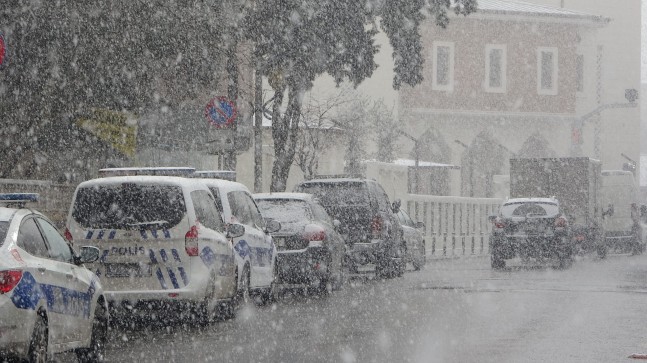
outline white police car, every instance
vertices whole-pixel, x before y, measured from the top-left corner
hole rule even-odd
[[[26,202],[37,202],[38,194],[0,194],[0,360],[11,355],[34,362],[44,362],[52,354],[75,349],[80,361],[100,361],[103,357],[104,343],[108,326],[108,312],[101,285],[96,275],[84,267],[83,263],[96,261],[100,252],[94,247],[82,247],[80,256],[76,255],[51,222],[42,214],[32,209],[24,207]]]
[[[139,175],[98,178],[81,183],[76,189],[68,217],[66,234],[75,244],[92,245],[100,249],[100,259],[89,266],[101,279],[106,292],[106,297],[115,315],[128,315],[145,318],[164,317],[162,313],[210,322],[215,316],[232,317],[237,299],[233,245],[229,240],[245,233],[242,225],[230,225],[227,232],[215,205],[214,197],[200,180],[173,176],[155,176]],[[145,169],[119,170],[122,173],[145,173]],[[103,169],[101,175],[111,175],[109,170]]]
[[[275,270],[277,251],[271,235],[280,229],[280,222],[264,220],[248,189],[241,183],[217,179],[202,179],[215,197],[218,209],[227,223],[239,223],[245,225],[245,234],[234,239],[235,259],[237,263],[238,289],[239,296],[245,296],[252,295],[260,298],[260,302],[267,302],[275,298],[276,290],[276,270]]]

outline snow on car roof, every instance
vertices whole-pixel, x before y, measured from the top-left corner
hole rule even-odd
[[[537,203],[541,203],[558,204],[558,200],[554,198],[547,198],[543,197],[545,198],[516,198],[510,199],[505,202],[504,201],[504,205],[514,204],[527,203],[533,202]]]
[[[286,193],[280,192],[282,193],[259,193],[253,194],[254,199],[275,200],[293,199],[296,200],[303,200],[305,201],[313,199],[313,195],[306,193],[290,193],[286,192]]]
[[[115,176],[113,177],[104,177],[90,180],[80,183],[78,187],[88,187],[111,184],[131,183],[167,184],[180,185],[196,185],[203,179],[197,179],[174,176]]]

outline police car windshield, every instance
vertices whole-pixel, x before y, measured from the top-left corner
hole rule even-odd
[[[72,214],[73,218],[84,228],[103,229],[171,228],[178,224],[186,213],[186,208],[181,187],[166,185],[153,185],[126,183],[118,185],[105,185],[80,188],[77,192]]]
[[[9,225],[9,222],[5,221],[0,221],[0,246],[3,245]]]

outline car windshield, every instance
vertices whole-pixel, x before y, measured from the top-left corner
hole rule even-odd
[[[504,217],[550,217],[555,216],[559,213],[559,209],[558,205],[554,203],[538,202],[515,202],[513,203],[508,203],[503,205],[501,209],[501,215]]]
[[[258,207],[263,217],[273,219],[279,222],[283,225],[290,224],[302,223],[306,221],[312,220],[312,214],[307,202],[299,200],[289,199],[261,199],[256,201]]]
[[[323,206],[327,207],[332,206],[365,206],[370,204],[369,194],[365,183],[355,182],[328,183],[324,182],[318,183],[312,182],[302,184],[298,188],[298,192],[309,193],[315,195]]]
[[[186,209],[182,189],[177,186],[151,184],[126,183],[118,185],[102,185],[79,188],[77,192],[71,216],[84,228],[101,229],[127,229],[150,228],[170,228],[178,224],[186,213]]]

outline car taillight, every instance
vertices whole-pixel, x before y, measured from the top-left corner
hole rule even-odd
[[[567,220],[563,217],[558,217],[555,221],[554,223],[555,227],[560,227],[562,228],[567,226]]]
[[[198,243],[198,228],[194,224],[190,229],[185,235],[185,249],[188,256],[198,256],[199,252]]]
[[[322,241],[324,241],[326,236],[324,229],[319,226],[315,225],[307,225],[304,229],[302,237],[305,240],[309,242],[309,246],[312,247],[322,246]]]
[[[493,223],[495,228],[500,229],[506,228],[505,227],[505,222],[500,219],[495,219]]]
[[[65,240],[71,244],[73,244],[73,237],[71,233],[67,227],[65,229],[64,236]]]
[[[22,271],[18,270],[6,270],[4,271],[0,271],[0,294],[4,294],[9,292],[18,284],[22,277]]]
[[[372,237],[375,238],[379,238],[381,235],[383,224],[383,220],[381,216],[377,215],[373,217],[371,224],[371,229]]]

